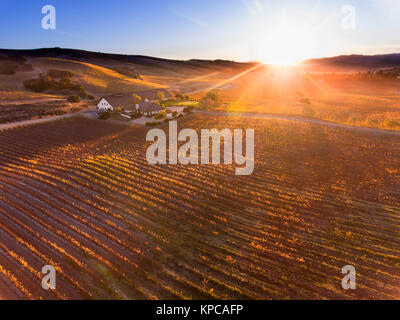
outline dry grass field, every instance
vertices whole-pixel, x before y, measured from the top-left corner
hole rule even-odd
[[[34,71],[30,72],[19,72],[15,75],[0,75],[0,83],[1,87],[12,91],[24,90],[22,83],[26,80],[34,78],[40,73],[45,74],[51,69],[66,70],[70,71],[74,74],[73,81],[84,86],[87,91],[95,95],[100,95],[106,93],[125,92],[129,92],[148,89],[156,87],[160,87],[160,84],[130,78],[122,75],[110,69],[84,62],[55,58],[32,58],[29,62],[34,67]],[[27,98],[33,93],[27,92]]]
[[[400,80],[373,80],[369,81],[328,79],[321,81],[306,73],[285,68],[261,67],[231,81],[231,87],[219,90],[219,94],[223,101],[229,105],[223,109],[240,112],[253,112],[305,116],[340,123],[362,126],[400,130]],[[205,94],[201,92],[192,95],[196,98],[200,98]]]
[[[255,172],[249,176],[235,176],[233,167],[224,165],[174,166],[149,166],[146,161],[146,127],[128,127],[81,118],[75,118],[0,132],[0,298],[49,299],[110,298],[123,299],[310,299],[400,299],[400,160],[398,156],[400,141],[399,136],[363,134],[348,130],[300,123],[239,117],[209,117],[194,115],[179,123],[179,128],[255,128]],[[57,268],[57,290],[46,292],[41,287],[41,268],[48,263]],[[357,271],[357,290],[344,291],[341,287],[342,266],[353,264]]]
[[[37,78],[39,74],[46,75],[49,70],[59,70],[68,71],[73,74],[71,81],[75,84],[82,85],[86,92],[98,98],[108,94],[131,92],[157,88],[165,88],[185,92],[191,92],[205,89],[238,73],[247,68],[246,64],[211,61],[182,61],[166,60],[148,57],[132,57],[133,62],[126,62],[121,57],[113,58],[100,54],[101,58],[97,57],[93,58],[89,53],[79,55],[57,54],[53,53],[54,57],[43,54],[43,56],[30,56],[26,59],[33,71],[19,71],[15,74],[0,75],[0,104],[10,104],[26,102],[51,101],[58,98],[65,99],[65,93],[50,92],[44,93],[33,93],[24,87],[24,81]],[[124,75],[114,70],[119,68],[137,72],[140,78]]]

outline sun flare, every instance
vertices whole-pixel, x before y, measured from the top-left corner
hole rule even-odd
[[[313,19],[304,19],[294,18],[288,19],[284,11],[280,22],[273,23],[263,18],[258,19],[249,29],[253,35],[251,38],[252,48],[251,46],[252,53],[259,61],[266,64],[281,65],[295,65],[304,60],[315,57],[319,51],[316,45],[316,33],[319,27],[313,24]]]
[[[308,58],[312,57],[314,53],[313,48],[314,48],[312,38],[309,32],[301,30],[297,30],[284,27],[273,31],[265,37],[263,46],[265,51],[264,56],[261,58],[263,63],[278,65],[294,65]]]

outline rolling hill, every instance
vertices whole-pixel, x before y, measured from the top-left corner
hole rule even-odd
[[[74,74],[72,81],[83,86],[87,92],[97,97],[106,94],[121,92],[129,92],[157,88],[170,88],[176,90],[190,91],[205,87],[214,82],[231,76],[251,67],[254,63],[239,63],[231,61],[217,60],[190,60],[186,61],[165,59],[135,55],[110,54],[71,49],[51,48],[30,50],[20,50],[0,49],[0,63],[4,64],[23,58],[34,69],[25,71],[18,71],[14,74],[0,75],[0,100],[23,99],[29,99],[32,94],[24,88],[23,81],[38,77],[39,74],[46,74],[48,70],[53,69],[70,71]],[[129,73],[138,73],[139,77],[130,76]],[[38,94],[35,98],[46,98],[46,96]],[[117,71],[122,70],[130,71],[126,74]]]
[[[317,59],[312,59],[304,61],[302,64],[305,68],[310,69],[316,71],[345,71],[354,71],[373,70],[385,68],[391,68],[400,66],[400,54],[396,53],[391,54],[371,55],[344,55],[340,56]]]

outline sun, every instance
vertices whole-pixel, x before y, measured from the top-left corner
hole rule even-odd
[[[306,31],[296,29],[294,28],[282,27],[271,31],[263,40],[263,56],[260,57],[263,63],[278,65],[295,65],[304,60],[312,57],[314,53],[314,46],[311,33]]]
[[[301,30],[298,30],[286,28],[282,28],[272,32],[265,40],[265,53],[264,62],[269,64],[286,65],[294,65],[312,56],[313,54],[313,45],[312,38],[310,34]]]
[[[271,24],[266,20],[261,19],[249,27],[249,33],[253,35],[250,42],[252,42],[251,53],[256,59],[265,64],[282,65],[295,65],[304,60],[315,57],[319,50],[316,44],[316,36],[317,28],[306,21],[308,19],[287,19],[286,14],[284,14],[281,19],[280,23]]]

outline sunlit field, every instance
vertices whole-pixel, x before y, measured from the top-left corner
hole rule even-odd
[[[385,299],[400,298],[400,179],[399,136],[362,134],[355,131],[300,123],[254,118],[193,115],[179,123],[180,128],[226,128],[255,128],[255,170],[251,176],[235,176],[234,167],[225,165],[173,166],[150,166],[146,160],[146,127],[129,127],[81,118],[75,118],[0,132],[0,297],[8,299],[76,299],[80,298],[153,299]],[[45,292],[41,287],[41,267],[47,263],[57,267],[57,290]],[[342,290],[342,267],[351,264],[357,268],[357,290]],[[167,123],[160,128],[167,130]]]
[[[339,123],[396,130],[400,129],[400,80],[352,80],[329,73],[324,77],[320,74],[311,74],[306,72],[299,67],[260,67],[232,81],[227,80],[229,86],[217,91],[225,105],[219,109],[240,112],[252,112],[302,116],[308,118],[315,118]],[[205,93],[195,93],[194,98],[201,98]],[[354,74],[349,72],[349,78]]]

